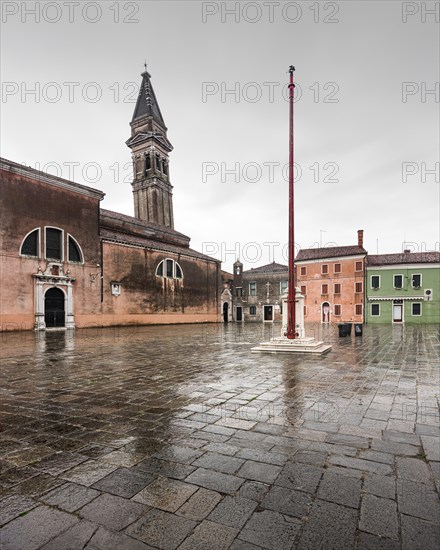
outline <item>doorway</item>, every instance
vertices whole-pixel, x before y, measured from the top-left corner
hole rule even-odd
[[[242,315],[242,306],[236,306],[236,320],[237,322],[241,322],[243,320]]]
[[[46,328],[50,328],[65,327],[65,294],[58,288],[50,288],[45,294],[45,322]]]
[[[322,311],[322,322],[325,323],[329,323],[330,321],[330,305],[328,302],[324,302],[321,309]]]
[[[395,300],[393,304],[393,323],[402,323],[403,321],[403,305],[402,301],[398,300]]]
[[[263,317],[264,321],[271,322],[273,321],[273,306],[269,305],[264,305],[263,312]]]
[[[224,302],[223,307],[223,322],[226,323],[228,322],[229,306],[228,302]]]

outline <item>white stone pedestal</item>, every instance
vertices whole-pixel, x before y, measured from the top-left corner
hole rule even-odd
[[[288,339],[285,335],[287,330],[288,318],[288,305],[287,301],[288,297],[286,292],[282,297],[283,307],[283,319],[281,333],[280,337],[274,338],[267,342],[262,342],[256,347],[252,348],[251,352],[290,352],[313,353],[323,354],[331,350],[332,346],[314,338],[305,336],[304,321],[304,297],[298,287],[295,291],[295,316],[296,324],[295,328],[298,335],[295,339]]]

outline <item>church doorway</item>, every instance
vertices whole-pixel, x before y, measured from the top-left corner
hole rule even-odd
[[[229,306],[228,302],[224,302],[223,307],[223,320],[226,324],[228,322]]]
[[[50,288],[45,294],[45,322],[46,328],[65,327],[65,296],[62,290],[58,288]]]

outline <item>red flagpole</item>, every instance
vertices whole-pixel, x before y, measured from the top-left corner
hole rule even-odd
[[[294,136],[293,131],[294,91],[295,85],[293,81],[293,74],[295,67],[291,65],[289,68],[290,79],[289,88],[289,174],[289,274],[288,297],[288,322],[286,335],[288,339],[295,339],[296,335],[295,306],[295,287],[294,258],[295,254],[294,239]]]

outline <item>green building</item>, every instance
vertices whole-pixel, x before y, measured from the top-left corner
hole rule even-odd
[[[367,323],[398,324],[406,323],[433,324],[440,322],[440,252],[429,252],[413,253],[407,250],[398,254],[371,255],[367,256],[366,282],[366,305],[365,318]]]

